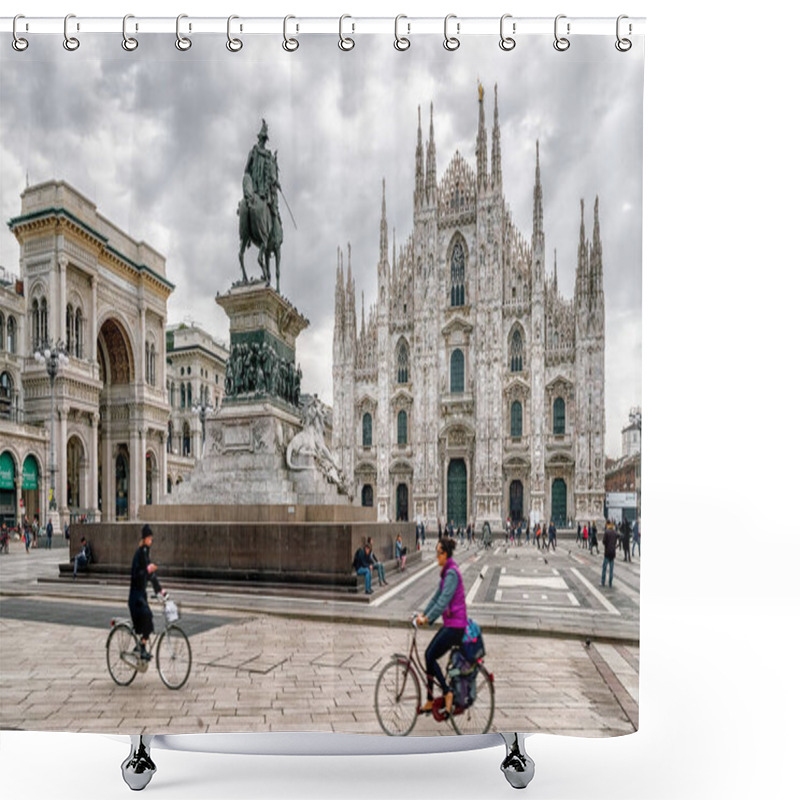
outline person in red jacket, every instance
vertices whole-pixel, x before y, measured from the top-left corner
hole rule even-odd
[[[463,580],[458,566],[452,557],[456,544],[455,540],[445,536],[437,545],[436,554],[437,562],[441,569],[439,587],[423,613],[418,615],[415,622],[419,625],[431,625],[441,614],[443,624],[426,649],[425,657],[427,678],[427,703],[420,709],[420,713],[428,713],[432,710],[434,702],[433,693],[434,678],[442,688],[445,699],[445,711],[449,714],[452,708],[453,692],[447,683],[437,660],[454,648],[460,646],[468,620]]]

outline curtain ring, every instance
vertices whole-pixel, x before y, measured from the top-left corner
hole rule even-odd
[[[76,15],[74,14],[66,14],[64,22],[64,38],[63,45],[65,49],[71,52],[77,50],[80,45],[80,41],[75,37],[68,36],[68,23],[70,19],[74,19]]]
[[[13,48],[18,52],[26,50],[29,45],[28,40],[18,35],[17,30],[17,20],[26,18],[20,14],[15,16],[13,20],[12,31],[13,38],[12,43]]]
[[[128,14],[123,17],[122,28],[122,41],[121,45],[124,50],[131,52],[137,49],[139,44],[138,40],[136,38],[127,36],[127,21],[135,16],[131,14]]]
[[[227,38],[226,47],[231,52],[237,52],[241,50],[243,46],[242,40],[238,38],[232,38],[231,33],[231,21],[240,18],[236,15],[232,15],[228,17],[227,26]]]
[[[402,19],[407,19],[407,15],[398,15],[395,19],[395,36],[394,47],[399,51],[404,51],[409,49],[411,45],[410,39],[406,37],[399,37],[399,21]],[[408,32],[410,33],[410,24],[407,23]]]
[[[448,35],[448,25],[450,19],[456,19],[456,14],[449,14],[445,17],[444,24],[444,36],[445,36],[443,45],[445,49],[452,52],[456,50],[460,47],[460,40],[456,37],[452,37]],[[460,30],[460,23],[457,23],[456,30],[457,34]]]
[[[188,18],[188,14],[179,14],[176,20],[176,38],[175,47],[181,51],[186,51],[192,47],[192,40],[189,38],[182,35],[180,31],[180,24],[182,19]]]
[[[560,37],[559,35],[558,28],[559,20],[568,18],[564,14],[560,14],[555,17],[554,28],[554,33],[555,39],[554,44],[554,48],[560,52],[566,51],[570,46],[570,41],[565,37]],[[570,34],[570,24],[568,21],[567,26],[567,34]]]
[[[296,17],[292,15],[288,15],[284,18],[283,31],[283,36],[284,40],[282,44],[283,49],[289,52],[293,52],[299,48],[299,41],[295,38],[289,38],[287,34],[288,22],[290,20],[296,19]],[[299,26],[295,29],[299,31]]]
[[[356,44],[352,38],[343,36],[343,23],[345,19],[353,19],[350,15],[345,14],[340,17],[339,24],[339,41],[338,46],[343,51],[349,51],[353,49]],[[356,28],[353,24],[353,30]]]
[[[616,37],[615,48],[621,52],[626,52],[630,50],[632,46],[632,43],[630,39],[620,37],[620,24],[623,19],[628,19],[628,15],[621,15],[617,18],[616,25]],[[631,33],[631,26],[629,23],[629,33]]]
[[[500,20],[500,41],[499,45],[502,50],[506,51],[510,51],[514,49],[516,45],[516,41],[511,37],[506,37],[504,34],[504,24],[506,19],[512,19],[512,14],[504,14]],[[516,24],[512,22],[512,32],[516,33]]]

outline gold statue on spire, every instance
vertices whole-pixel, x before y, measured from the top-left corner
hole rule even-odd
[[[479,79],[478,84],[478,86],[479,102],[483,103],[484,90],[482,84]]]

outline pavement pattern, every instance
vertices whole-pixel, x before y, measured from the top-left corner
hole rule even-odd
[[[408,652],[411,614],[423,608],[438,584],[430,539],[419,567],[412,573],[389,572],[390,586],[375,593],[369,603],[194,591],[171,592],[181,605],[182,623],[191,638],[193,664],[190,679],[180,691],[169,690],[161,683],[154,665],[126,688],[113,684],[105,664],[105,641],[111,616],[126,616],[127,589],[117,585],[53,579],[64,551],[26,551],[16,543],[0,559],[0,728],[109,733],[177,733],[287,731],[324,731],[382,734],[372,703],[378,672],[394,652]],[[542,553],[533,546],[512,547],[500,542],[490,550],[463,547],[456,551],[469,600],[470,613],[483,627],[487,652],[485,663],[495,679],[495,714],[492,731],[514,730],[593,737],[622,735],[638,729],[638,621],[640,561],[617,563],[613,589],[598,586],[602,559],[561,541],[558,551]],[[421,716],[412,735],[453,734],[451,726]],[[418,642],[423,651],[433,632],[422,631]]]

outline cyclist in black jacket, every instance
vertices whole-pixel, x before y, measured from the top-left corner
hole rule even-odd
[[[140,658],[145,661],[150,660],[151,656],[146,647],[149,636],[153,633],[154,629],[152,612],[147,601],[147,580],[152,581],[153,589],[165,599],[167,595],[161,586],[156,575],[157,565],[150,562],[149,550],[152,544],[153,534],[149,525],[145,525],[142,530],[142,537],[132,562],[130,587],[128,603],[134,629],[141,638],[139,653]]]

